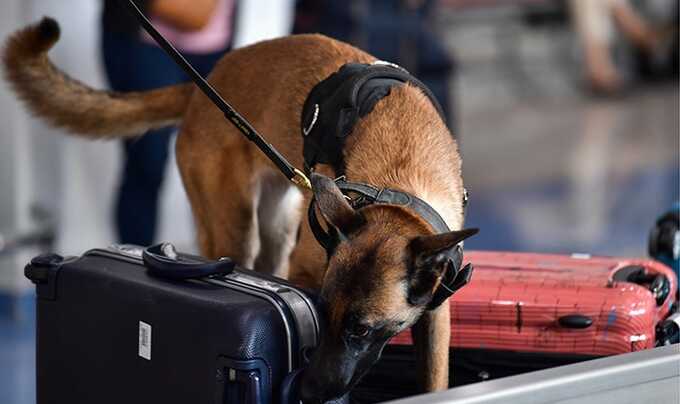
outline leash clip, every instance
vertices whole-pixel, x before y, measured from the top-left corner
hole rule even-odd
[[[312,189],[311,183],[309,179],[303,172],[296,168],[294,168],[294,171],[295,175],[289,180],[298,186],[305,188],[309,190],[313,190]]]

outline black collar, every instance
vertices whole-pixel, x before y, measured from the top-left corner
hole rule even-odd
[[[449,227],[441,217],[431,206],[421,199],[411,194],[400,191],[387,188],[377,188],[371,185],[363,183],[347,182],[343,176],[335,181],[339,189],[348,199],[354,209],[358,209],[373,204],[384,204],[401,206],[412,211],[428,223],[436,233],[442,233],[450,231]],[[320,224],[314,208],[315,201],[313,201],[308,212],[310,227],[318,242],[328,251],[333,251],[335,243],[334,236],[323,229]]]
[[[377,62],[371,65],[353,63],[347,64],[314,87],[304,104],[302,118],[303,151],[306,171],[310,173],[318,163],[331,165],[339,178],[335,180],[337,185],[355,210],[371,204],[385,204],[401,206],[412,211],[429,224],[437,234],[450,231],[445,221],[430,205],[418,197],[402,191],[386,188],[378,188],[368,184],[347,181],[344,176],[344,167],[343,151],[346,138],[352,131],[358,119],[370,113],[377,102],[389,94],[393,86],[410,83],[421,89],[429,98],[444,121],[444,114],[437,100],[428,88],[404,69],[396,65],[384,62]],[[462,248],[458,246],[449,252],[449,269],[445,274],[428,307],[429,311],[436,308],[458,289],[468,283],[473,270],[469,264],[462,268]],[[308,220],[314,236],[330,257],[340,237],[332,226],[322,227],[317,216],[316,201],[312,198],[308,210]],[[468,196],[465,190],[463,207],[467,206]]]

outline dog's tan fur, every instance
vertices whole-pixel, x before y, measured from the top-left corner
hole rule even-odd
[[[201,252],[208,257],[230,256],[242,265],[288,277],[300,285],[317,288],[341,274],[325,274],[326,257],[305,222],[300,228],[299,240],[296,244],[297,230],[312,193],[293,188],[264,156],[223,118],[219,110],[202,94],[191,85],[179,85],[148,92],[120,94],[94,90],[67,77],[51,64],[46,54],[58,38],[58,27],[45,23],[19,31],[9,41],[3,55],[6,77],[17,93],[34,113],[55,125],[90,138],[134,136],[149,129],[182,122],[177,144],[177,160],[195,218]],[[372,113],[359,121],[344,150],[347,176],[352,180],[406,191],[427,201],[440,213],[451,229],[460,230],[463,224],[461,163],[456,143],[428,98],[417,88],[407,85],[392,90],[390,95],[377,103]],[[209,78],[213,86],[285,156],[297,167],[302,167],[302,141],[299,122],[303,103],[312,87],[348,62],[372,62],[373,57],[349,45],[318,35],[300,35],[264,42],[226,54]],[[429,391],[446,388],[448,383],[449,308],[445,303],[438,310],[424,313],[414,328],[424,387]],[[386,236],[396,232],[415,235],[430,234],[429,227],[406,209],[375,206],[366,215],[376,223],[383,223]],[[384,289],[371,298],[376,317],[399,313],[417,316],[421,313],[410,312],[403,299],[397,301]],[[403,275],[385,268],[382,281],[396,285]],[[384,247],[399,255],[406,242],[396,241]],[[330,175],[328,167],[319,170]],[[342,302],[335,302],[340,313]]]

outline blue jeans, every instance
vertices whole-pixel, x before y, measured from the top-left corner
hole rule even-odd
[[[146,246],[153,243],[157,226],[160,188],[162,184],[169,150],[169,141],[175,128],[166,128],[150,132],[139,138],[123,142],[125,161],[115,208],[115,219],[119,242]],[[188,77],[184,73],[160,48],[127,36],[104,31],[102,38],[104,65],[111,88],[118,92],[144,91],[188,81]],[[201,74],[207,75],[226,50],[205,55],[184,54]]]

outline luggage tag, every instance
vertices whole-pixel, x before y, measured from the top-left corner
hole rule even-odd
[[[226,275],[234,271],[235,263],[230,259],[225,257],[215,261],[205,261],[203,258],[186,254],[178,254],[174,246],[168,242],[145,248],[142,254],[142,259],[147,269],[149,275],[162,278],[174,280],[182,280],[203,278],[221,275]]]

